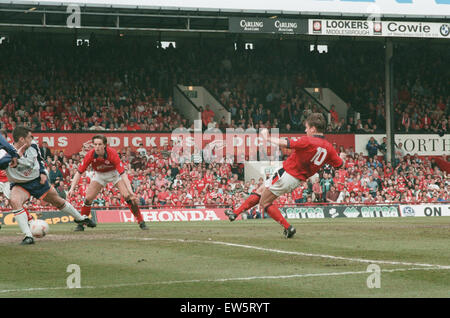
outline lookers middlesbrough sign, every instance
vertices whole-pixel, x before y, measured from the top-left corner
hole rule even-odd
[[[323,19],[309,19],[308,26],[308,34],[313,35],[346,36],[386,37],[403,37],[426,38],[435,38],[450,39],[450,22],[415,22],[393,21],[380,21],[375,19],[371,20],[345,20]]]

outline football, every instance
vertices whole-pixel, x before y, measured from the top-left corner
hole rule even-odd
[[[33,220],[29,222],[29,224],[31,232],[35,238],[41,238],[45,236],[49,231],[49,227],[48,223],[43,220],[37,219],[38,220]]]

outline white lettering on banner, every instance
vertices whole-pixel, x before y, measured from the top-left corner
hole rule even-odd
[[[275,23],[275,27],[280,28],[297,28],[297,23],[293,22],[292,23],[290,22],[282,22],[277,20]]]
[[[144,221],[149,222],[155,222],[159,221],[157,215],[159,214],[156,212],[142,212],[141,210],[141,213],[143,217]]]
[[[262,28],[264,26],[264,22],[260,21],[249,21],[241,20],[240,26],[244,28]]]
[[[146,147],[155,147],[157,146],[155,142],[156,137],[146,137],[145,142]]]
[[[49,147],[53,147],[55,146],[54,141],[54,137],[43,137],[42,140],[42,142],[47,142],[47,143]],[[39,140],[36,141],[39,142]]]
[[[142,142],[142,138],[140,137],[135,137],[133,138],[132,139],[132,145],[135,147],[139,147],[139,146]]]
[[[164,146],[168,145],[168,137],[161,137],[160,140],[160,146]]]
[[[131,223],[135,222],[135,218],[133,214],[131,213],[122,212],[121,214],[121,218],[122,222],[126,222],[124,223],[131,222]]]
[[[55,144],[55,137],[51,136],[43,136],[41,139],[40,136],[34,136],[34,140],[40,145],[42,139],[42,142],[47,142],[48,146],[51,147],[57,147],[64,148],[68,146],[69,145],[69,141],[68,137],[63,136],[57,137],[56,142]]]
[[[183,211],[175,210],[171,211],[165,210],[160,210],[156,211],[153,210],[149,211],[141,211],[144,221],[153,222],[190,221],[209,221],[220,220],[215,211],[214,210],[210,210],[198,211],[200,210]],[[134,216],[129,212],[124,212],[122,216],[123,222],[134,222],[135,220]],[[124,215],[127,214],[128,216]]]
[[[240,26],[246,30],[256,30],[260,28],[264,27],[264,25],[263,21],[251,21],[241,20],[240,22]]]
[[[174,211],[173,214],[174,214],[174,218],[177,220],[182,221],[189,221],[189,219],[186,213],[184,213],[181,211]]]
[[[202,147],[200,150],[207,148],[211,144],[216,144],[218,140],[226,139],[224,133],[216,134],[197,134],[198,140],[195,139],[191,133],[178,134],[174,135],[167,133],[146,133],[130,132],[125,134],[109,132],[102,132],[107,137],[109,146],[121,151],[125,147],[129,147],[134,150],[142,143],[147,147],[162,148],[167,145],[171,146],[170,141],[174,141],[175,146],[180,139],[184,140],[180,149],[189,155],[195,145]],[[222,147],[217,145],[213,147],[215,150],[215,154],[220,153],[222,156],[236,154],[238,162],[243,161],[242,155],[245,153],[250,161],[257,159],[258,152],[260,152],[260,156],[270,158],[278,152],[274,145],[267,145],[270,149],[270,154],[264,152],[265,147],[265,143],[261,137],[249,130],[245,130],[243,135],[239,135],[237,131],[231,131],[230,135],[234,135],[235,141],[230,137],[229,142],[223,143]],[[77,154],[87,145],[89,149],[93,148],[91,139],[96,133],[48,133],[34,132],[35,141],[40,145],[45,141],[53,151],[64,151],[65,155]],[[350,147],[354,147],[354,135],[326,135],[334,140],[336,140],[346,148]],[[241,146],[232,148],[232,142]],[[304,134],[297,134],[288,136],[295,137]],[[287,137],[287,134],[281,134],[281,137]],[[445,147],[449,148],[450,144]]]
[[[58,147],[67,147],[68,143],[68,141],[67,137],[59,137],[58,140]]]
[[[391,207],[381,206],[383,207],[377,206],[373,206],[375,207],[362,207],[361,210],[361,215],[363,218],[365,217],[369,218],[374,217],[397,217],[399,216],[398,211],[396,207]]]
[[[360,212],[355,208],[349,208],[351,207],[347,208],[346,209],[343,213],[346,217],[351,218],[355,218],[360,216]]]
[[[188,212],[190,215],[190,221],[199,221],[203,220],[203,214],[199,211],[192,211]]]
[[[292,208],[288,208],[282,211],[283,215],[290,219],[293,218],[325,218],[325,216],[322,208],[304,207],[294,207]]]
[[[120,138],[116,137],[110,137],[106,140],[108,140],[108,145],[112,147],[116,147],[120,145]]]

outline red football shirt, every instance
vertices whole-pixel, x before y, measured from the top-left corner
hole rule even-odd
[[[283,162],[283,169],[297,179],[305,181],[319,171],[321,167],[327,163],[336,168],[340,167],[343,163],[343,161],[339,156],[331,143],[325,140],[323,136],[318,135],[316,136],[305,136],[295,140],[291,138],[288,139],[288,148],[293,150],[288,158]]]
[[[106,147],[104,156],[99,156],[95,153],[95,149],[91,149],[85,156],[82,163],[78,168],[79,173],[84,173],[91,164],[94,171],[101,172],[107,172],[117,170],[119,174],[123,174],[125,170],[124,166],[118,155],[117,151],[114,148]]]

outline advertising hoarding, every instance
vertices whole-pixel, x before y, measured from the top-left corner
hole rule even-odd
[[[450,39],[450,22],[415,22],[393,21],[381,21],[376,19],[358,20],[324,19],[309,19],[308,26],[308,34],[313,35],[346,36],[384,37],[403,37],[426,38],[433,38]]]

